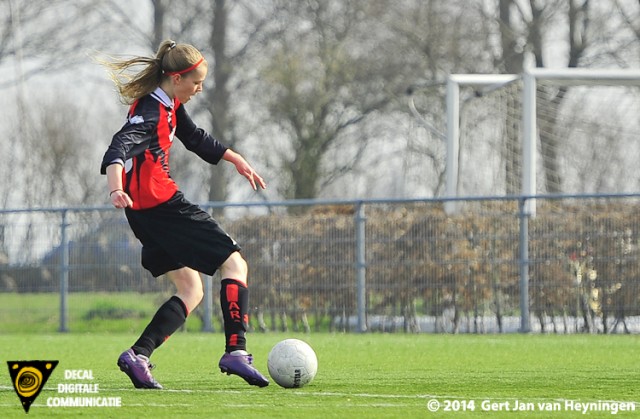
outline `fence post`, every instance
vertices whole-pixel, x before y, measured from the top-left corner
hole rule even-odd
[[[520,279],[520,302],[521,320],[520,333],[528,333],[531,331],[530,326],[529,299],[529,254],[528,250],[529,242],[529,215],[526,210],[527,202],[526,197],[519,199],[519,219],[520,223],[519,234],[519,257]]]
[[[204,275],[204,307],[203,324],[202,331],[207,332],[214,332],[212,321],[212,308],[213,304],[212,289],[212,282],[213,284],[212,276],[208,275]]]
[[[360,201],[356,205],[355,221],[356,223],[356,257],[357,311],[357,331],[362,333],[367,331],[366,316],[366,265],[365,224],[366,222],[364,202]]]
[[[63,210],[62,213],[61,227],[60,262],[60,317],[59,332],[68,332],[68,291],[69,269],[69,242],[67,232],[67,228],[69,225],[67,219],[68,210]]]

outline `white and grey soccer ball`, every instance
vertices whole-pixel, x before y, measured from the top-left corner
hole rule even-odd
[[[317,372],[318,362],[317,357],[313,349],[304,341],[297,339],[286,339],[277,343],[271,350],[268,356],[268,371],[273,380],[279,385],[285,388],[300,388],[310,383],[314,378]]]

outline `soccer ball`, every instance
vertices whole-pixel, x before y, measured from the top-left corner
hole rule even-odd
[[[270,375],[276,383],[285,388],[299,388],[311,382],[314,378],[316,374],[318,364],[317,357],[314,351],[306,342],[296,339],[286,339],[278,343],[273,347],[268,356],[268,370]]]

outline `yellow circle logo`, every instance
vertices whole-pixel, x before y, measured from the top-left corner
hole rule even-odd
[[[15,379],[15,389],[18,394],[23,397],[32,397],[40,388],[43,376],[39,370],[33,367],[25,366],[18,373]]]

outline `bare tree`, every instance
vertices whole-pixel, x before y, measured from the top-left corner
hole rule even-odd
[[[550,1],[544,2],[533,0],[525,1],[511,0],[499,0],[496,16],[500,37],[500,48],[496,50],[495,59],[497,70],[509,74],[519,74],[523,71],[527,53],[531,54],[536,67],[545,67],[545,54],[553,46],[544,35],[558,23],[566,22],[568,27],[565,40],[568,47],[567,67],[578,67],[588,45],[588,32],[591,16],[588,0]],[[557,193],[562,191],[557,151],[558,149],[557,137],[551,134],[556,130],[556,116],[539,122],[544,125],[540,130],[541,154],[547,193]],[[520,160],[521,146],[516,137],[505,138],[505,175],[508,194],[515,194],[520,190],[521,168]],[[563,101],[567,92],[566,86],[553,90],[547,90],[537,101],[538,110],[550,106],[559,108]],[[507,123],[513,124],[520,119],[515,115],[511,115],[506,118]],[[518,132],[517,126],[512,129],[505,132]]]
[[[612,50],[604,51],[608,56],[612,57],[615,62],[618,62],[625,66],[637,65],[638,58],[640,58],[640,52],[637,41],[640,40],[640,2],[632,0],[615,0],[615,12],[621,18],[622,24],[622,31],[626,30],[631,32],[631,36],[615,36],[615,34],[609,34],[610,43],[618,47]]]
[[[251,62],[256,56],[260,39],[268,38],[273,30],[269,25],[271,16],[267,2],[258,6],[251,2],[236,2],[230,3],[225,0],[211,0],[212,13],[208,17],[211,30],[209,34],[208,49],[213,57],[213,83],[206,86],[205,97],[207,101],[206,110],[211,122],[211,133],[220,141],[234,148],[241,147],[242,140],[239,136],[238,126],[246,116],[239,116],[234,111],[236,104],[232,97],[240,92],[254,66]],[[219,168],[210,168],[208,200],[219,201],[227,198],[228,172]],[[232,46],[229,40],[232,36],[235,39]],[[242,22],[242,26],[238,26],[237,22]]]
[[[98,176],[91,176],[83,165],[88,164],[87,155],[93,153],[93,143],[81,143],[87,139],[101,136],[95,129],[98,124],[82,125],[84,115],[88,117],[81,104],[88,100],[81,93],[93,90],[86,88],[86,79],[78,77],[83,88],[75,89],[73,95],[60,92],[55,104],[46,100],[48,92],[41,91],[43,84],[52,90],[63,89],[63,74],[81,75],[87,60],[87,50],[101,48],[128,32],[124,29],[107,25],[100,31],[93,30],[107,21],[106,1],[97,2],[81,0],[71,1],[43,1],[5,0],[0,3],[0,18],[3,22],[0,43],[0,64],[14,71],[6,71],[0,86],[6,95],[13,98],[12,107],[3,114],[7,137],[11,139],[6,146],[12,165],[11,177],[15,180],[3,193],[3,205],[52,205],[79,204],[95,201],[97,190],[93,182]],[[34,81],[45,73],[47,82],[36,85]],[[67,97],[74,97],[74,102],[64,103]],[[68,159],[78,159],[72,165]]]
[[[287,198],[317,198],[323,180],[333,179],[353,167],[367,146],[367,138],[360,137],[358,129],[353,129],[371,116],[382,111],[395,97],[406,89],[406,80],[394,76],[401,74],[402,63],[381,58],[391,50],[389,42],[369,29],[375,24],[367,13],[367,2],[278,2],[278,19],[283,32],[270,43],[267,49],[269,62],[262,70],[264,81],[261,100],[267,103],[270,118],[289,141],[288,145],[274,144],[282,160],[278,164],[280,176],[285,178],[280,192]],[[326,162],[325,158],[331,149],[340,150],[341,161]],[[354,141],[347,141],[346,131]]]
[[[104,201],[104,186],[95,166],[95,161],[99,160],[98,149],[93,146],[92,136],[86,134],[86,123],[97,118],[89,113],[90,108],[78,104],[60,94],[53,98],[40,98],[38,103],[33,105],[21,119],[27,123],[22,136],[21,162],[20,173],[12,184],[20,193],[15,197],[20,206],[31,207],[75,206]]]
[[[23,60],[22,74],[14,74],[0,82],[1,89],[43,73],[54,74],[87,62],[87,48],[98,49],[105,48],[134,33],[131,26],[115,19],[113,4],[111,0],[96,1],[88,0],[1,0],[0,5],[0,20],[2,24],[0,43],[0,65],[10,58]]]
[[[446,112],[444,100],[444,86],[448,75],[452,73],[480,73],[493,72],[494,67],[490,53],[491,47],[486,41],[491,38],[484,35],[490,32],[487,19],[478,19],[477,11],[465,2],[426,2],[422,1],[394,2],[383,0],[377,2],[380,9],[384,10],[380,23],[389,29],[394,39],[396,53],[392,59],[402,63],[406,73],[400,76],[412,81],[407,91],[409,107],[403,100],[399,110],[406,113],[411,110],[412,114],[429,134],[425,140],[411,144],[408,150],[421,164],[421,170],[425,171],[428,162],[438,180],[433,187],[433,193],[437,194],[444,189],[445,167],[443,153],[446,124]]]

